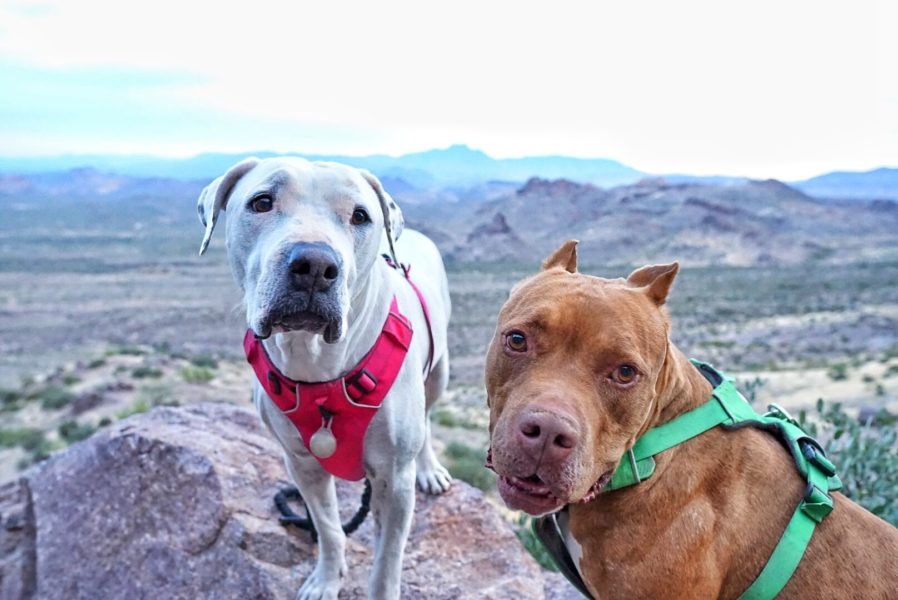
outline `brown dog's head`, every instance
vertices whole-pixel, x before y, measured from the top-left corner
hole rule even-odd
[[[497,328],[488,352],[485,376],[490,411],[491,461],[499,477],[499,492],[508,506],[536,515],[549,513],[566,504],[592,498],[605,485],[625,452],[651,425],[659,410],[655,392],[669,348],[669,322],[662,307],[678,269],[678,264],[643,267],[625,279],[610,280],[579,274],[576,270],[576,241],[568,241],[546,260],[540,273],[516,285],[499,315]]]

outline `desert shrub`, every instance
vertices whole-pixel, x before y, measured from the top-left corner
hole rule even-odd
[[[21,406],[21,394],[15,390],[4,388],[0,388],[0,412],[6,412],[18,410]]]
[[[104,366],[107,362],[105,358],[95,358],[88,363],[87,366],[88,369],[95,369]]]
[[[526,515],[519,515],[515,529],[516,534],[521,543],[525,548],[544,569],[554,571],[558,570],[551,556],[536,536],[532,529],[532,518]]]
[[[136,414],[148,412],[151,408],[150,402],[143,398],[139,398],[129,407],[116,413],[116,417],[121,420]]]
[[[453,477],[460,479],[482,490],[488,490],[495,486],[496,475],[484,467],[486,455],[485,451],[473,448],[457,442],[453,442],[447,445],[444,455],[447,460],[447,467]]]
[[[210,369],[218,369],[218,361],[213,357],[209,355],[200,355],[200,356],[191,357],[190,361],[194,366],[199,367]]]
[[[58,426],[58,432],[61,438],[70,444],[83,440],[91,436],[97,429],[88,423],[80,424],[76,421],[72,420],[67,420]]]
[[[827,374],[833,381],[837,381],[846,380],[848,377],[848,365],[844,363],[837,363],[830,365]]]
[[[44,439],[44,435],[42,431],[38,429],[28,428],[4,428],[0,430],[0,447],[10,448],[20,446],[26,450],[32,450],[40,446]]]
[[[438,410],[433,412],[432,416],[432,420],[439,425],[452,428],[458,426],[458,421],[455,415],[451,411],[445,410]]]
[[[102,417],[98,423],[98,428],[100,428],[108,426],[112,423],[112,419],[109,417]]]
[[[106,352],[107,356],[121,355],[130,356],[139,356],[147,354],[147,352],[144,348],[137,346],[123,346],[111,349]]]
[[[180,402],[174,398],[171,387],[163,383],[149,383],[140,389],[137,398],[146,403],[149,407],[166,406],[179,406]]]
[[[49,386],[36,393],[35,398],[41,400],[41,406],[47,410],[56,410],[64,407],[73,401],[76,397],[74,393],[62,387],[54,386]]]
[[[737,387],[743,395],[751,404],[755,404],[757,400],[758,391],[766,385],[767,380],[756,376],[750,380],[738,380],[735,382]]]
[[[895,345],[886,350],[881,358],[881,362],[886,363],[893,358],[898,357],[898,345]]]
[[[76,374],[72,373],[68,373],[63,376],[63,383],[68,386],[76,384],[81,382],[83,380]]]
[[[188,366],[182,368],[180,371],[181,376],[186,382],[193,383],[206,383],[214,379],[215,375],[213,371],[206,367],[200,367]]]
[[[838,474],[844,485],[842,493],[857,502],[876,515],[898,527],[898,433],[894,425],[894,417],[884,410],[863,424],[856,417],[845,412],[840,403],[826,404],[819,399],[816,406],[816,415],[812,418],[803,410],[798,418],[806,432],[824,442],[828,457],[836,464]]]
[[[160,369],[152,367],[145,366],[135,367],[131,372],[132,377],[140,379],[147,378],[158,378],[162,377],[163,373]]]

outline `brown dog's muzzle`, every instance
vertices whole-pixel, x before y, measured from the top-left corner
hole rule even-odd
[[[517,416],[514,431],[513,443],[516,447],[519,454],[530,458],[536,472],[536,466],[552,467],[560,465],[569,458],[573,450],[579,443],[580,433],[575,421],[564,414],[537,406],[523,409]]]
[[[533,514],[542,514],[553,511],[568,502],[580,478],[584,433],[577,416],[562,402],[554,398],[531,398],[511,403],[498,417],[492,436],[491,463],[499,476],[498,487],[501,496],[508,506]]]

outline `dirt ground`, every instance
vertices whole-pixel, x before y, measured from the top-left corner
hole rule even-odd
[[[114,420],[163,404],[186,404],[199,401],[249,402],[250,372],[242,358],[243,317],[238,290],[228,270],[222,240],[216,240],[205,257],[196,256],[201,233],[190,200],[160,213],[157,202],[144,209],[136,202],[132,214],[99,211],[94,218],[69,205],[54,206],[52,218],[37,219],[23,212],[0,223],[0,480]],[[669,302],[674,340],[687,354],[713,363],[753,387],[759,406],[773,401],[793,411],[811,406],[819,397],[858,409],[895,406],[898,395],[898,263],[826,265],[812,263],[796,267],[714,268],[682,269]],[[482,382],[483,356],[495,327],[495,316],[513,284],[536,270],[537,264],[448,265],[453,307],[449,338],[452,361],[449,396],[435,409],[434,420],[438,444],[451,450],[466,447],[476,454],[485,448],[487,417]],[[584,264],[583,272],[610,277],[626,276],[631,267]]]

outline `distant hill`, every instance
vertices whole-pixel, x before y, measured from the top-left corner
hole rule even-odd
[[[461,203],[450,211],[433,210],[439,218],[428,218],[427,207],[417,207],[409,212],[408,224],[424,229],[439,241],[448,259],[460,262],[536,261],[547,255],[565,239],[579,238],[584,262],[595,264],[637,264],[661,260],[678,260],[690,265],[791,265],[816,260],[836,262],[898,260],[898,203],[887,201],[857,202],[817,200],[777,180],[751,181],[721,185],[670,184],[659,178],[608,190],[569,181],[534,178],[515,191],[475,205]]]
[[[663,178],[643,178],[637,183],[609,188],[562,179],[531,178],[524,184],[501,179],[448,187],[419,188],[400,177],[384,176],[385,186],[401,204],[408,224],[432,237],[448,260],[460,263],[537,262],[568,238],[580,239],[585,264],[634,264],[677,259],[688,265],[789,265],[812,261],[839,262],[898,260],[898,203],[890,200],[818,200],[777,180],[727,180],[723,183],[672,183]],[[74,231],[82,225],[102,236],[106,230],[122,232],[148,227],[164,227],[173,244],[184,245],[186,255],[193,251],[198,232],[194,202],[206,181],[127,176],[88,169],[76,169],[60,173],[0,175],[0,203],[5,209],[3,227],[12,234],[37,218],[52,231]],[[416,167],[427,167],[428,157],[419,157]]]
[[[612,186],[635,182],[646,174],[609,159],[585,159],[560,156],[545,156],[508,159],[495,159],[482,152],[463,145],[456,145],[448,148],[415,153],[394,157],[383,155],[355,156],[295,153],[308,159],[342,162],[371,170],[380,177],[400,179],[418,188],[471,185],[493,180],[508,180],[522,183],[532,176],[551,178],[564,178],[606,186]],[[30,174],[89,167],[100,171],[138,177],[161,177],[191,180],[211,180],[247,156],[270,157],[279,155],[271,152],[251,152],[243,154],[202,154],[191,158],[175,159],[141,156],[107,156],[93,155],[38,158],[16,158],[0,157],[0,172]]]
[[[113,173],[103,172],[93,168],[75,168],[66,171],[56,172],[16,174],[0,174],[0,197],[8,197],[20,200],[53,199],[64,201],[72,201],[88,198],[97,200],[106,199],[110,200],[139,197],[151,198],[196,197],[208,181],[188,181],[159,177],[137,177]]]
[[[898,168],[881,168],[864,172],[832,172],[803,181],[795,182],[794,186],[808,194],[820,198],[827,198],[857,200],[879,199],[898,200]]]

